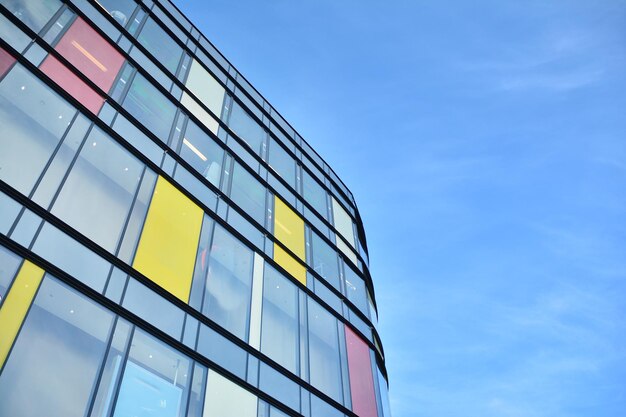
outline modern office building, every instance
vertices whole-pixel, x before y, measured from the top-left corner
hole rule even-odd
[[[363,227],[352,194],[324,161],[169,0],[0,0],[0,417],[218,417],[337,416],[390,417],[384,354],[376,328],[377,313]]]

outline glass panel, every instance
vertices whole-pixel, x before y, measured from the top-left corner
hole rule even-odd
[[[6,43],[14,48],[19,53],[23,52],[26,47],[30,44],[31,39],[23,32],[12,22],[4,15],[0,15],[0,36]]]
[[[262,318],[261,351],[268,356],[295,374],[298,374],[299,357],[298,352],[299,339],[298,332],[298,291],[297,287],[273,268],[266,264],[265,268],[264,279]]]
[[[202,209],[194,203],[164,178],[159,176],[150,206],[133,265],[140,272],[184,302],[188,301],[193,271],[203,215]]]
[[[111,265],[111,264],[85,247],[63,232],[48,223],[45,223],[38,236],[32,250],[40,256],[97,291],[102,293]]]
[[[215,79],[199,62],[194,59],[192,62],[189,74],[185,84],[189,90],[195,94],[198,99],[214,113],[217,117],[221,116],[222,107],[224,99],[225,90]]]
[[[340,288],[338,264],[338,257],[336,252],[320,237],[314,232],[312,234],[312,247],[313,269],[323,277],[329,283],[336,288]]]
[[[296,166],[295,161],[276,141],[272,139],[270,144],[269,151],[268,160],[270,167],[280,175],[291,187],[295,188],[296,170]]]
[[[52,208],[52,213],[65,221],[73,227],[112,253],[115,251],[139,184],[143,166],[138,160],[99,129],[94,128],[89,135]]]
[[[57,0],[39,0],[35,1],[31,0],[0,0],[0,4],[4,6],[19,19],[34,31],[39,32],[52,17],[61,6],[61,2]]]
[[[344,238],[354,247],[354,238],[353,223],[351,218],[342,206],[332,197],[333,214],[335,227]]]
[[[303,186],[303,195],[306,201],[313,206],[313,207],[322,217],[326,219],[328,218],[327,209],[326,191],[324,189],[306,170],[302,170]]]
[[[266,132],[237,102],[233,101],[232,104],[232,108],[229,120],[229,127],[254,150],[255,153],[260,154],[262,145],[265,139]]]
[[[102,97],[70,70],[54,57],[49,55],[40,66],[40,69],[58,85],[62,88],[94,114],[98,113],[104,102],[104,98]]]
[[[263,226],[265,223],[265,211],[266,191],[265,187],[238,163],[235,163],[232,176],[232,186],[230,194],[231,199],[245,212]]]
[[[257,397],[243,388],[212,370],[209,370],[207,382],[205,403],[203,417],[257,417]]]
[[[128,360],[126,363],[113,417],[139,416],[166,417],[183,417],[185,412],[190,366],[190,359],[140,330],[136,329],[132,342]]]
[[[174,120],[176,112],[176,108],[174,104],[161,93],[145,78],[141,74],[136,74],[133,80],[127,95],[123,103],[125,109],[142,123],[162,141],[167,142],[172,124]]]
[[[108,13],[117,21],[123,26],[126,26],[133,12],[136,7],[136,3],[131,0],[98,0],[97,3]]]
[[[194,367],[193,377],[188,408],[187,417],[202,417],[205,389],[205,383],[207,376],[208,369],[196,363]]]
[[[368,302],[365,281],[359,276],[348,265],[344,265],[344,271],[345,275],[344,277],[346,292],[349,300],[360,309],[360,311],[367,316],[368,308]]]
[[[180,155],[209,181],[215,186],[219,186],[219,183],[224,155],[224,150],[212,139],[193,122],[189,120],[185,133],[180,150]]]
[[[0,150],[0,178],[24,194],[28,195],[66,130],[76,110],[68,104],[39,80],[19,65],[16,65],[0,83]]]
[[[311,384],[342,404],[342,394],[341,367],[337,326],[337,320],[316,302],[309,298],[308,303],[309,356],[310,380]]]
[[[260,380],[258,388],[270,395],[294,410],[299,411],[300,407],[300,403],[299,386],[293,381],[267,365],[267,364],[261,362],[259,376]]]
[[[143,27],[140,34],[137,38],[142,45],[163,65],[171,72],[175,75],[182,53],[182,49],[159,25],[156,21],[149,17]]]
[[[93,29],[81,18],[77,18],[60,40],[55,49],[73,65],[104,91],[108,92],[114,81],[124,61],[123,56],[107,41]]]
[[[364,417],[377,417],[377,409],[372,370],[370,360],[370,350],[367,344],[346,325],[345,332],[350,380],[350,386],[353,410],[358,415]]]
[[[247,353],[234,343],[207,326],[203,325],[200,328],[197,351],[204,356],[214,362],[241,378],[245,378],[246,370]]]
[[[184,91],[183,93],[180,102],[183,106],[187,108],[191,113],[194,116],[213,133],[218,134],[219,124],[215,118],[206,111],[203,107],[199,105],[197,101]]]
[[[382,417],[391,417],[391,413],[390,408],[388,390],[388,386],[385,379],[384,379],[383,375],[379,369],[377,369],[378,380],[382,406]]]
[[[203,312],[210,318],[242,340],[247,340],[251,295],[253,256],[253,252],[221,227],[216,225],[211,249]]]
[[[184,312],[161,296],[137,281],[131,278],[126,289],[122,305],[138,316],[179,341],[182,332],[184,317]]]
[[[344,417],[344,414],[326,402],[315,395],[311,395],[311,417]]]
[[[0,304],[4,298],[8,288],[10,285],[23,259],[6,248],[0,246]]]
[[[22,206],[14,200],[7,196],[7,195],[0,192],[0,233],[6,235],[12,226],[17,216],[21,210]]]
[[[11,354],[0,377],[0,416],[37,417],[84,417],[104,355],[113,320],[113,314],[51,278],[45,278],[21,330]]]

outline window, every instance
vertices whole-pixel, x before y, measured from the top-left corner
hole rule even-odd
[[[133,156],[99,129],[94,128],[87,138],[52,208],[52,213],[65,221],[73,227],[112,253],[115,251],[140,181],[143,165]]]
[[[340,234],[348,241],[348,243],[354,247],[355,243],[353,227],[353,223],[351,217],[345,210],[337,201],[335,198],[332,198],[332,202],[334,222],[335,227]]]
[[[164,142],[168,140],[172,124],[174,120],[176,112],[176,108],[174,104],[161,93],[145,78],[141,74],[136,74],[133,80],[127,95],[123,103],[123,107],[159,138]]]
[[[345,332],[350,380],[350,386],[353,411],[361,417],[377,417],[377,411],[376,396],[374,390],[374,384],[370,356],[370,349],[366,343],[347,326]]]
[[[210,182],[215,186],[219,186],[220,179],[224,154],[224,150],[210,137],[193,122],[189,120],[182,142],[179,153],[194,169],[200,173]]]
[[[233,101],[232,104],[232,108],[228,124],[231,129],[252,148],[255,153],[260,154],[266,135],[265,131],[237,102]]]
[[[82,19],[77,18],[60,40],[55,49],[73,65],[104,91],[108,92],[124,62],[123,56],[111,45]]]
[[[342,404],[342,389],[341,368],[337,322],[336,318],[323,308],[316,302],[309,298],[308,303],[309,358],[310,378],[311,384]]]
[[[123,26],[126,26],[133,12],[136,7],[136,3],[131,0],[98,0],[97,3],[109,14],[119,23]]]
[[[307,277],[306,268],[280,246],[274,242],[273,255],[273,259],[283,268],[290,274],[305,286],[307,283]]]
[[[368,301],[365,281],[359,276],[347,265],[345,265],[344,270],[345,274],[344,278],[347,298],[364,314],[368,316]]]
[[[22,261],[22,258],[0,245],[0,306],[12,281]]]
[[[299,354],[299,345],[298,328],[299,324],[298,305],[298,290],[296,286],[274,269],[266,264],[263,281],[262,329],[261,340],[261,351],[296,375],[298,374]]]
[[[113,417],[139,416],[170,417],[177,417],[184,414],[186,407],[189,386],[190,360],[178,352],[136,328],[121,383]]]
[[[220,226],[216,226],[211,247],[204,305],[203,311],[207,316],[242,340],[247,340],[250,311],[253,258],[253,252]]]
[[[148,212],[133,265],[139,271],[184,302],[188,302],[193,271],[203,215],[203,211],[164,178],[159,176]]]
[[[113,321],[113,314],[52,278],[48,277],[43,281],[0,377],[0,415],[7,416],[34,417],[46,416],[53,417],[82,417],[86,414],[104,356]]]
[[[0,178],[25,195],[29,194],[77,111],[21,66],[17,64],[5,77],[0,84],[0,154]]]
[[[189,90],[195,94],[197,98],[211,110],[218,118],[220,118],[225,94],[225,90],[215,79],[199,62],[194,59],[192,62],[187,80],[185,84]]]
[[[246,170],[236,162],[233,169],[230,197],[242,210],[263,226],[265,223],[265,214],[266,191],[265,187]]]
[[[336,252],[320,237],[314,232],[312,232],[312,268],[329,283],[338,289],[340,288],[338,264],[338,257]]]
[[[291,187],[295,188],[296,172],[296,166],[295,161],[273,138],[270,143],[268,159],[268,162],[271,168],[281,176]]]
[[[58,85],[62,88],[94,114],[97,114],[104,103],[104,98],[97,93],[88,85],[69,69],[53,56],[49,55],[41,64],[40,69]]]
[[[324,218],[328,219],[326,190],[306,171],[302,169],[303,187],[303,196],[308,203]]]
[[[39,0],[35,1],[29,0],[0,0],[0,3],[35,32],[39,32],[59,9],[62,4],[59,0]]]
[[[203,417],[257,417],[257,397],[243,388],[222,376],[213,370],[209,370],[208,374]]]
[[[182,54],[182,48],[174,41],[172,37],[165,32],[156,21],[149,17],[146,21],[137,39],[153,56],[173,74],[175,74]]]

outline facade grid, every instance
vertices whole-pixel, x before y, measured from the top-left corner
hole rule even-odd
[[[333,416],[390,417],[384,353],[376,328],[377,312],[363,225],[352,194],[326,163],[169,0],[0,0],[0,415],[23,417],[55,416],[64,417],[226,417]]]

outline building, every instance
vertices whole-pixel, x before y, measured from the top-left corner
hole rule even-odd
[[[0,0],[0,415],[18,417],[177,417],[338,416],[389,417],[384,353],[376,330],[376,307],[363,228],[352,194],[324,161],[168,0]]]

